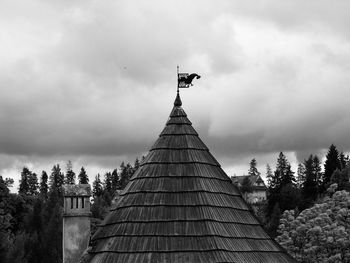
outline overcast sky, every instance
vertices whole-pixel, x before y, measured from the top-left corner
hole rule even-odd
[[[315,0],[193,1],[143,1],[37,0],[27,1],[1,0],[0,8],[0,174],[17,179],[24,164],[40,175],[42,168],[49,172],[55,163],[65,164],[70,158],[77,173],[83,164],[92,178],[98,172],[103,172],[119,166],[122,160],[131,161],[147,152],[163,128],[171,110],[176,93],[176,65],[180,65],[180,71],[200,74],[202,78],[194,81],[195,86],[181,91],[183,106],[198,133],[229,175],[246,173],[250,159],[256,158],[261,172],[265,174],[265,166],[267,162],[274,168],[278,152],[284,151],[294,166],[312,153],[322,155],[332,142],[345,152],[350,151],[350,29],[350,1]]]

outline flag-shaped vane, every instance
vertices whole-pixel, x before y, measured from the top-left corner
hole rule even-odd
[[[190,88],[188,87],[193,86],[192,82],[194,78],[198,79],[201,77],[197,74],[195,73],[190,74],[186,73],[178,73],[178,88]]]

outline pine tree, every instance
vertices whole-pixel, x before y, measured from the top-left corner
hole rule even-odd
[[[107,172],[104,177],[104,190],[108,192],[111,196],[113,193],[113,185],[112,176],[111,172]]]
[[[47,199],[48,195],[48,176],[46,172],[44,171],[42,171],[42,173],[40,183],[40,194],[44,199],[45,200]]]
[[[52,171],[50,177],[50,192],[53,191],[57,191],[58,194],[61,198],[62,194],[62,186],[64,182],[64,176],[59,165],[59,164],[53,166]]]
[[[274,181],[273,180],[273,173],[271,168],[269,164],[267,164],[266,167],[266,173],[267,183],[269,188],[273,188],[276,186],[272,185]]]
[[[270,183],[269,189],[269,193],[267,197],[268,204],[267,205],[267,217],[269,222],[274,226],[277,225],[271,223],[273,219],[272,215],[275,208],[278,203],[279,210],[282,212],[286,209],[293,209],[298,204],[299,198],[299,194],[298,190],[294,184],[295,180],[293,171],[291,170],[291,166],[286,157],[281,151],[277,160],[277,164],[276,169]],[[273,232],[277,229],[269,229]]]
[[[133,174],[133,169],[129,162],[125,167],[124,163],[123,161],[120,167],[121,172],[120,177],[120,189],[124,189],[125,187],[128,183],[130,179]]]
[[[297,175],[297,181],[296,179],[297,187],[300,188],[301,188],[305,180],[305,168],[303,164],[301,163],[298,164]]]
[[[317,178],[317,176],[314,163],[314,159],[313,155],[310,155],[308,159],[304,160],[305,174],[305,180],[303,184],[302,185],[301,194],[302,192],[302,198],[303,200],[301,204],[301,210],[302,210],[311,206],[312,206],[317,197],[318,193]]]
[[[255,158],[253,158],[250,162],[250,167],[248,173],[249,176],[259,176],[260,174],[260,173],[257,169],[257,162]]]
[[[93,183],[93,191],[92,189],[93,196],[94,198],[99,197],[103,194],[102,182],[101,182],[100,178],[100,174],[97,174],[95,177],[95,179]]]
[[[116,190],[119,189],[120,189],[120,182],[117,168],[112,171],[112,194],[114,195]]]
[[[316,154],[313,159],[313,169],[316,177],[317,185],[317,190],[319,194],[320,190],[320,189],[322,177],[322,173],[321,162],[318,156]]]
[[[85,167],[81,167],[81,168],[80,172],[78,176],[79,182],[79,184],[87,184],[89,183],[89,179],[84,168]]]
[[[18,193],[24,195],[28,195],[29,191],[29,182],[28,182],[31,172],[27,167],[23,167],[21,174],[20,184],[19,185],[19,189]]]
[[[68,184],[75,184],[75,174],[72,168],[73,168],[72,164],[73,163],[69,160],[67,164],[66,172],[65,183]]]
[[[291,166],[288,161],[285,155],[281,152],[280,153],[277,162],[276,170],[275,170],[273,178],[272,177],[271,183],[272,187],[277,189],[279,191],[284,186],[295,182],[294,173],[291,169]]]
[[[325,192],[326,189],[330,182],[331,177],[333,173],[336,169],[341,169],[341,164],[339,158],[339,153],[335,145],[332,144],[330,147],[326,156],[326,161],[325,161],[323,178],[322,179],[321,192]]]
[[[30,173],[28,176],[28,194],[31,195],[37,195],[38,193],[39,186],[38,181],[38,179],[36,173]]]

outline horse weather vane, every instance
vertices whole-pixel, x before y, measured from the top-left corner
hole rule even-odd
[[[179,91],[179,88],[190,88],[188,87],[193,86],[192,82],[194,78],[199,79],[201,76],[195,73],[190,74],[188,73],[179,73],[179,66],[177,66],[178,82],[178,86],[177,91]]]

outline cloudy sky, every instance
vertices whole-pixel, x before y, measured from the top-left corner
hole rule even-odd
[[[17,179],[24,164],[39,174],[42,169],[49,171],[56,162],[65,167],[66,160],[72,160],[76,173],[84,164],[91,178],[98,172],[103,172],[119,166],[122,160],[134,162],[136,157],[146,153],[163,128],[171,109],[176,93],[176,64],[184,72],[196,72],[202,76],[192,88],[181,91],[183,107],[201,137],[228,173],[238,175],[247,171],[249,161],[255,157],[264,175],[266,162],[274,167],[278,152],[283,150],[294,165],[312,153],[322,155],[332,142],[341,150],[350,152],[350,30],[350,1],[313,0],[191,1],[145,1],[37,0],[25,1],[1,0],[0,8],[0,174]]]

